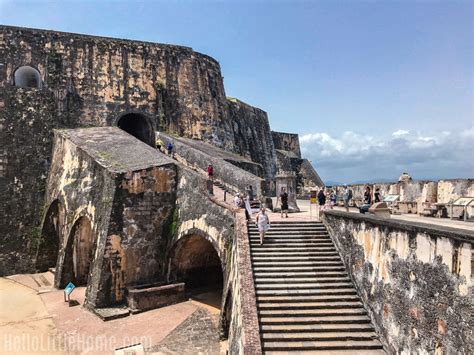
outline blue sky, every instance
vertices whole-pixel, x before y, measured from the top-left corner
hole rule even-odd
[[[272,129],[300,133],[303,153],[313,162],[323,179],[350,181],[377,178],[395,178],[405,169],[416,178],[474,177],[474,109],[474,52],[472,39],[474,34],[474,1],[463,1],[201,1],[44,1],[0,0],[0,23],[6,24],[186,45],[217,59],[221,65],[227,94],[267,111]]]

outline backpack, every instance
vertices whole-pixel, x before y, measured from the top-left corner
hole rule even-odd
[[[353,193],[351,189],[349,189],[348,192],[348,198],[349,200],[352,199],[353,195]]]

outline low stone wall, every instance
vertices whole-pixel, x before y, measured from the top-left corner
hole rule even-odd
[[[331,210],[324,213],[324,221],[337,247],[367,309],[387,349],[392,353],[457,353],[472,354],[473,348],[472,330],[474,326],[472,315],[474,308],[472,296],[472,270],[471,261],[474,238],[474,232],[419,223],[378,218],[378,217]]]
[[[245,216],[243,211],[239,211],[236,215],[236,237],[232,248],[231,265],[231,271],[229,289],[227,300],[231,313],[229,328],[229,354],[246,354],[257,355],[262,353],[257,312],[255,288],[253,279],[253,275],[250,257],[250,249]]]
[[[378,187],[382,196],[390,194],[400,195],[399,202],[412,203],[412,206],[402,206],[401,213],[420,213],[424,208],[426,203],[449,203],[461,197],[474,197],[474,179],[450,179],[448,180],[430,181],[426,180],[403,182],[373,183],[367,184],[357,184],[349,185],[353,192],[353,202],[358,205],[362,203],[366,186],[371,188],[373,194]],[[469,206],[467,210],[468,217],[474,217],[474,206]],[[339,193],[342,193],[343,186],[334,186]]]
[[[176,284],[150,286],[146,287],[132,287],[127,289],[127,304],[133,314],[165,306],[185,301],[185,283],[174,283]]]

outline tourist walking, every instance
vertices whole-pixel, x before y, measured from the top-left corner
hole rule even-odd
[[[235,207],[241,207],[242,205],[242,200],[240,196],[240,193],[237,193],[234,198],[234,201],[233,202]]]
[[[249,185],[246,191],[250,201],[253,201],[254,199],[254,194],[252,185]]]
[[[245,192],[244,195],[244,204],[247,220],[251,220],[252,214],[249,197]]]
[[[346,210],[346,212],[349,212],[349,203],[352,198],[352,190],[347,187],[349,186],[345,185],[344,184],[343,197],[344,206]]]
[[[331,194],[330,192],[329,198],[331,202],[332,207],[336,205],[337,203],[337,197],[335,192],[332,188],[331,190]]]
[[[277,205],[278,203],[278,199],[279,199],[281,203],[280,208],[281,206],[281,218],[283,218],[283,214],[285,213],[287,219],[288,217],[288,195],[285,188],[283,186],[281,189],[281,193],[279,197],[277,197]]]
[[[208,164],[207,170],[208,176],[208,178],[212,180],[213,179],[214,171],[212,164]]]
[[[170,141],[167,146],[167,151],[169,156],[173,157],[173,145]]]
[[[256,217],[256,222],[257,226],[260,236],[260,245],[263,245],[265,234],[269,229],[270,227],[270,221],[268,215],[266,214],[266,210],[263,206],[260,211]]]

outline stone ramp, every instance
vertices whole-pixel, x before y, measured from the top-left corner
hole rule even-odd
[[[272,227],[266,235],[264,245],[260,245],[258,230],[254,225],[248,225],[252,264],[254,276],[263,353],[270,354],[281,354],[305,352],[310,353],[341,354],[384,354],[383,348],[335,247],[323,224],[319,222],[296,222],[281,221],[272,223]]]

